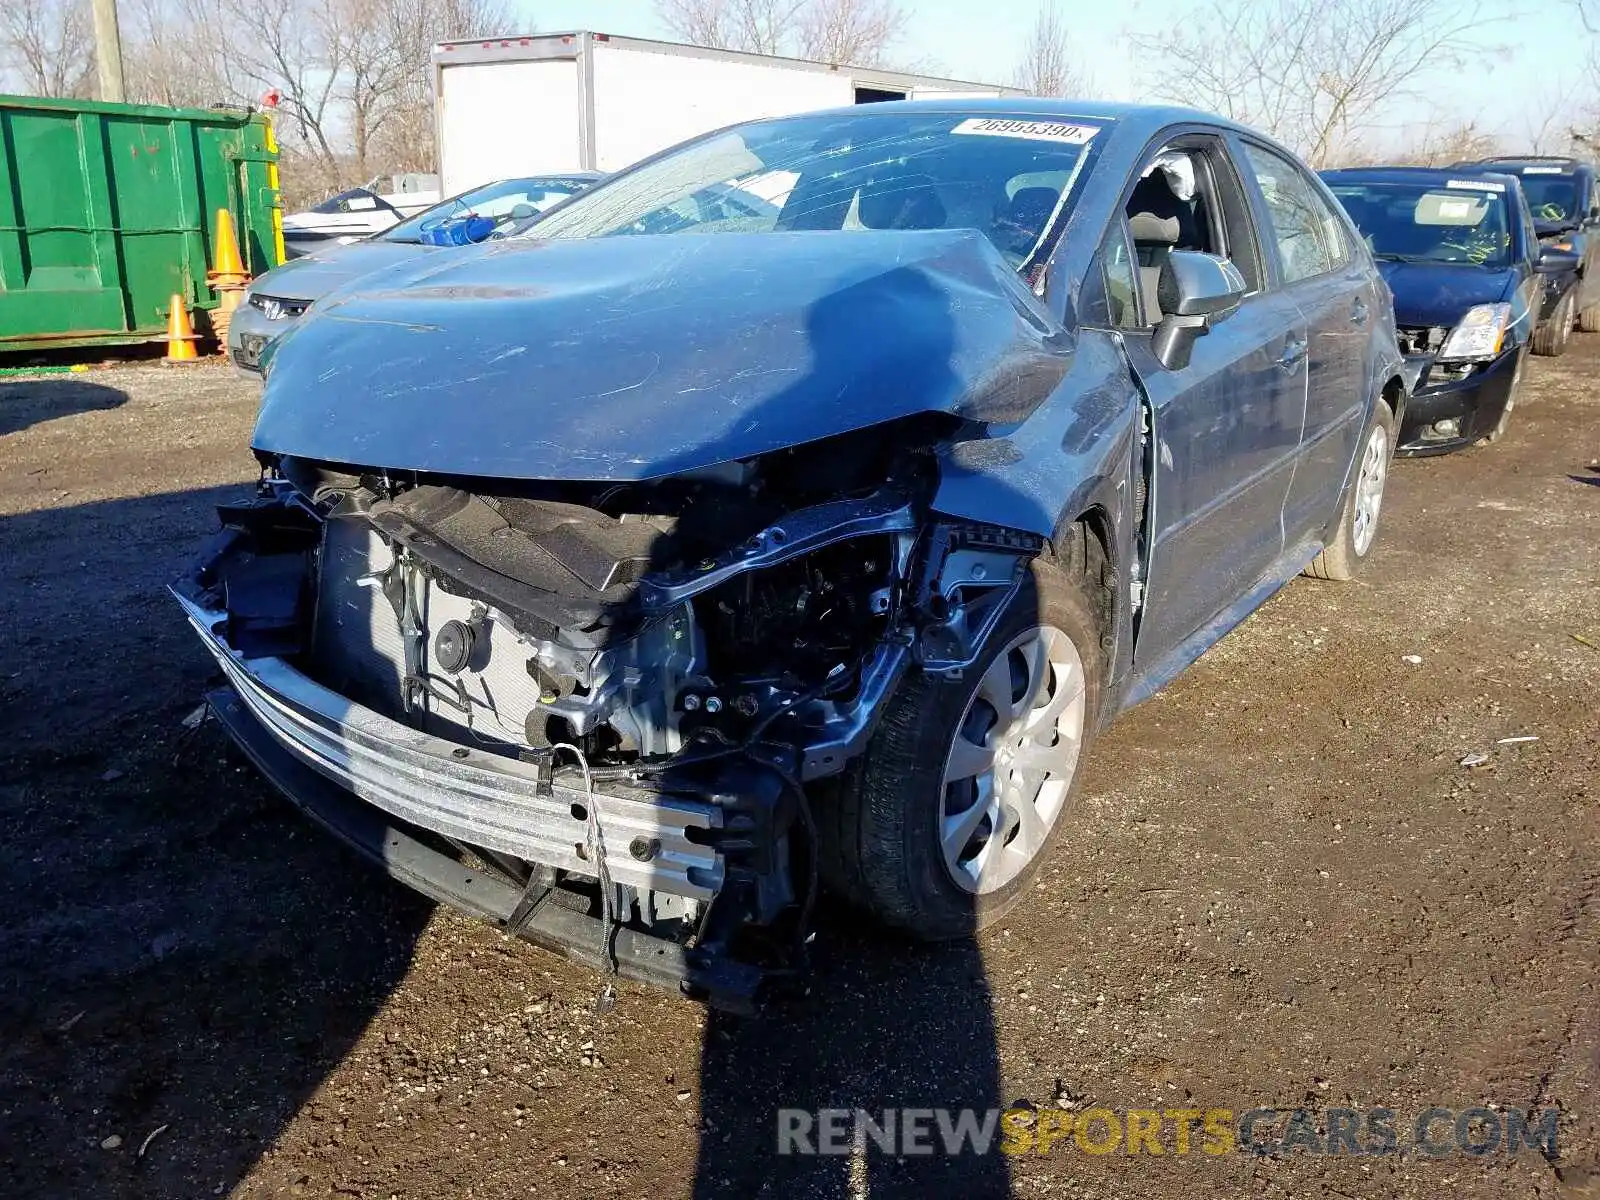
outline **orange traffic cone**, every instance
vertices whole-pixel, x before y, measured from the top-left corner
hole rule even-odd
[[[229,277],[247,278],[246,270],[242,261],[230,210],[220,207],[216,212],[213,263],[211,274],[220,280]]]
[[[215,228],[213,266],[207,277],[208,283],[218,294],[218,305],[211,315],[212,327],[220,352],[225,353],[232,313],[238,308],[250,280],[242,261],[230,210],[220,207],[215,214]]]
[[[170,301],[166,362],[192,361],[199,357],[195,344],[197,338],[192,325],[188,310],[180,294],[173,294]]]

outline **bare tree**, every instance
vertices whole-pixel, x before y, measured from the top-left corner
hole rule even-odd
[[[377,37],[366,35],[353,39],[345,57],[349,74],[345,99],[351,114],[356,172],[363,180],[378,171],[432,170],[435,163],[431,46],[442,41],[500,36],[510,32],[511,16],[497,0],[364,0],[378,5]]]
[[[691,44],[715,48],[733,48],[733,34],[729,0],[657,0],[657,13],[660,20],[674,36]]]
[[[24,93],[48,97],[88,96],[94,73],[93,41],[88,5],[75,0],[3,0],[0,4],[0,74],[16,81],[13,85]]]
[[[123,46],[127,98],[133,102],[185,107],[248,102],[248,98],[229,74],[230,58],[228,32],[214,17],[209,0],[121,0],[124,27]]]
[[[804,0],[731,0],[729,7],[737,47],[757,53],[776,55],[792,53],[800,19],[807,6]]]
[[[1054,0],[1047,0],[1038,11],[1022,56],[1014,75],[1016,85],[1035,95],[1050,97],[1059,97],[1083,93],[1086,89],[1085,81],[1074,61],[1067,33],[1067,27]]]
[[[657,15],[675,36],[692,44],[767,54],[800,56],[836,64],[883,65],[891,49],[903,36],[909,17],[897,0],[657,0]]]
[[[1427,166],[1442,166],[1461,161],[1482,159],[1501,152],[1502,148],[1500,137],[1480,127],[1476,120],[1444,119],[1430,122],[1396,152],[1385,156],[1387,161],[1397,161]]]
[[[1557,80],[1540,89],[1531,99],[1525,110],[1520,144],[1533,154],[1555,154],[1569,151],[1572,142],[1571,130],[1582,118],[1579,88]]]
[[[880,66],[885,63],[889,52],[902,37],[908,21],[907,12],[892,0],[811,0],[799,14],[797,24],[799,47],[802,57],[838,65]]]
[[[1378,112],[1412,89],[1424,70],[1459,65],[1488,53],[1476,37],[1492,21],[1480,0],[1209,0],[1164,33],[1133,38],[1135,45],[1151,58],[1157,90],[1169,98],[1197,104],[1254,125],[1296,147],[1315,167],[1329,161],[1368,131]]]
[[[339,149],[337,90],[343,74],[342,45],[335,35],[331,0],[213,0],[219,20],[228,28],[228,70],[239,86],[259,97],[272,90],[279,94],[279,134],[287,157],[315,163],[317,171],[332,187],[345,180]]]
[[[807,0],[658,0],[658,16],[675,35],[692,44],[770,54],[781,54],[792,51],[801,13]]]

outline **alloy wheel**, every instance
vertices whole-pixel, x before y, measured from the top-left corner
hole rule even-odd
[[[1382,425],[1375,425],[1369,434],[1357,476],[1352,524],[1352,547],[1357,557],[1365,557],[1374,539],[1386,481],[1389,459],[1388,435]]]
[[[968,702],[945,762],[940,841],[946,868],[956,884],[970,893],[989,894],[1014,880],[1039,853],[1066,803],[1080,754],[1086,713],[1086,678],[1080,652],[1065,632],[1048,625],[1029,628],[1016,635],[985,671]]]

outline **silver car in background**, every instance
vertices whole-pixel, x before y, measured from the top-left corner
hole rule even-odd
[[[235,366],[259,373],[267,346],[283,334],[316,300],[350,281],[441,248],[427,239],[430,231],[454,219],[475,215],[495,223],[490,237],[522,229],[555,205],[593,185],[601,176],[597,173],[579,172],[558,175],[514,178],[487,184],[437,204],[381,233],[344,244],[335,244],[285,263],[254,280],[228,329],[227,351]]]

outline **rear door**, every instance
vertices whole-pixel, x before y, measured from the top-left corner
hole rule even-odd
[[[1125,336],[1126,351],[1150,407],[1153,460],[1147,587],[1135,653],[1138,666],[1153,664],[1245,595],[1282,554],[1281,516],[1304,420],[1308,337],[1305,323],[1294,301],[1273,286],[1258,249],[1260,242],[1238,170],[1217,137],[1188,137],[1174,143],[1195,157],[1199,187],[1199,244],[1178,247],[1216,252],[1231,259],[1254,288],[1238,308],[1196,341],[1189,365],[1170,371],[1154,357],[1149,336]],[[1158,315],[1141,280],[1141,298],[1148,328]]]
[[[1308,382],[1305,424],[1294,473],[1285,502],[1283,518],[1286,545],[1297,545],[1325,527],[1334,514],[1363,426],[1368,387],[1367,352],[1372,322],[1382,307],[1374,289],[1375,274],[1349,244],[1342,222],[1307,171],[1287,156],[1250,139],[1240,139],[1240,159],[1247,167],[1259,224],[1281,289],[1303,315],[1309,331]]]

